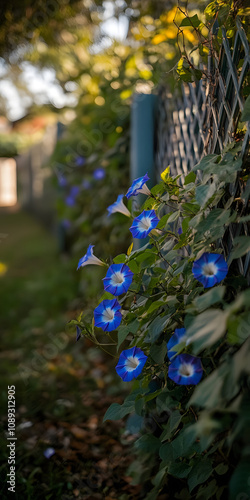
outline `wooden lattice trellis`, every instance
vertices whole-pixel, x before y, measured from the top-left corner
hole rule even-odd
[[[249,44],[241,22],[237,19],[237,30],[233,48],[230,48],[230,43],[226,36],[226,31],[222,28],[223,39],[219,57],[209,55],[207,72],[210,78],[204,78],[196,83],[184,84],[182,88],[182,96],[175,99],[168,95],[167,89],[163,87],[159,90],[159,97],[156,124],[156,175],[159,179],[161,172],[170,164],[170,171],[173,176],[180,174],[183,178],[204,155],[212,153],[219,154],[227,144],[235,140],[235,134],[242,110],[244,106],[243,87],[250,67],[250,55]],[[231,252],[234,237],[244,234],[249,234],[249,226],[246,222],[236,226],[230,225],[224,239],[220,242],[227,256]],[[249,196],[243,196],[245,185],[238,179],[236,183],[230,186],[231,195],[244,200],[243,212],[245,214]],[[248,121],[243,141],[242,156],[244,162],[248,162],[250,133],[250,126]],[[239,273],[249,277],[250,254],[238,260]]]

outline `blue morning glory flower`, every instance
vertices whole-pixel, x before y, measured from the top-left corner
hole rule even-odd
[[[75,197],[78,196],[80,190],[79,186],[72,186],[70,190],[70,192],[69,196]]]
[[[120,355],[118,363],[116,366],[116,370],[117,374],[121,377],[123,381],[128,382],[137,377],[141,373],[144,366],[147,360],[147,357],[140,348],[132,347],[132,348],[122,351],[121,355]]]
[[[204,288],[209,288],[222,281],[226,276],[228,272],[228,267],[226,262],[224,258],[221,254],[216,254],[205,252],[198,260],[194,261],[192,269],[193,274],[195,278],[203,284]]]
[[[176,356],[174,360],[169,364],[168,374],[169,378],[179,385],[194,385],[198,384],[201,379],[203,374],[203,370],[200,358],[198,358],[189,354],[181,354]]]
[[[79,326],[77,324],[76,329],[76,342],[80,340],[79,339],[81,338],[81,330]]]
[[[123,214],[129,217],[131,216],[131,214],[130,212],[123,202],[123,198],[124,196],[122,193],[120,196],[119,194],[116,202],[115,202],[107,208],[108,212],[109,212],[108,216],[109,216],[114,213],[118,212]]]
[[[62,174],[60,174],[62,173],[58,174],[58,183],[60,187],[64,187],[67,186],[67,181],[66,177]]]
[[[80,189],[78,186],[72,186],[70,190],[69,195],[66,197],[65,202],[67,206],[74,206],[75,204],[75,198],[78,196]]]
[[[87,252],[79,261],[78,265],[77,270],[81,267],[85,267],[84,266],[93,264],[96,265],[105,265],[104,263],[95,256],[94,257],[93,251],[94,245],[89,245],[87,251]]]
[[[114,295],[114,296],[118,296],[124,293],[126,293],[133,280],[133,273],[126,264],[112,264],[108,270],[105,278],[103,278],[104,285],[104,289]]]
[[[128,190],[126,194],[126,196],[128,199],[132,196],[135,196],[141,193],[148,195],[150,195],[151,194],[149,189],[148,188],[145,183],[150,179],[146,173],[143,177],[138,178],[133,181],[132,185]]]
[[[181,226],[180,228],[178,228],[177,232],[180,236],[183,232]]]
[[[95,169],[93,173],[93,177],[97,180],[103,180],[101,179],[105,178],[106,174],[105,169],[102,167],[98,167],[100,168]]]
[[[75,161],[75,165],[78,167],[80,167],[84,166],[86,162],[86,158],[81,156],[77,156],[79,157],[76,157]]]
[[[66,219],[63,219],[61,223],[63,228],[67,230],[68,229],[71,227],[71,223],[70,220]]]
[[[129,228],[134,238],[141,239],[147,237],[151,230],[155,228],[159,222],[159,220],[154,210],[151,210],[147,211],[143,211],[139,216],[135,218],[131,227]]]
[[[75,198],[69,195],[69,196],[66,197],[65,201],[66,205],[70,207],[74,206],[76,202],[75,203]]]
[[[104,300],[95,308],[94,313],[95,326],[101,328],[105,331],[112,331],[116,329],[120,324],[122,319],[122,315],[120,311],[121,307],[116,298],[111,300],[107,299],[108,300]]]
[[[43,451],[44,456],[48,459],[55,454],[55,449],[51,447],[50,447]]]
[[[84,189],[89,189],[91,186],[91,184],[89,180],[88,179],[85,179],[84,181],[83,179],[82,186]]]
[[[176,345],[181,342],[182,337],[186,336],[185,335],[186,330],[185,328],[181,328],[179,329],[175,329],[175,331],[173,335],[171,337],[167,344],[167,351],[168,349],[167,355],[170,360],[175,356],[176,352],[172,348]]]

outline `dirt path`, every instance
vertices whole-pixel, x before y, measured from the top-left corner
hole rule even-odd
[[[1,375],[0,380],[2,417],[1,442],[1,499],[13,498],[29,500],[106,499],[136,499],[140,497],[139,487],[131,485],[131,478],[127,476],[127,468],[132,459],[130,445],[132,437],[123,434],[121,422],[102,423],[104,413],[112,402],[121,402],[120,395],[123,389],[115,373],[114,363],[104,356],[93,346],[82,340],[76,343],[74,332],[65,333],[65,323],[75,315],[74,302],[77,291],[77,279],[72,269],[72,263],[62,261],[57,252],[57,242],[31,217],[25,213],[0,213],[0,231],[3,235],[0,246],[0,306],[2,350],[0,357]],[[7,440],[5,432],[7,428],[7,386],[15,384],[16,408],[16,481],[15,494],[8,492],[6,478],[9,471]],[[49,448],[54,448],[50,458],[45,457]]]

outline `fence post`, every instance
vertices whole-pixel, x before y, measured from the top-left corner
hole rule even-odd
[[[133,98],[131,113],[131,143],[130,166],[130,178],[131,182],[135,179],[144,175],[147,173],[150,179],[147,184],[151,188],[155,183],[155,130],[155,114],[157,100],[158,96],[150,94],[135,94]],[[138,249],[145,244],[145,240],[134,240],[134,249]],[[142,197],[144,195],[138,195],[137,200],[139,203],[143,202]]]
[[[130,171],[131,181],[147,173],[150,177],[149,186],[153,187],[155,179],[154,158],[154,142],[155,120],[155,111],[157,98],[158,96],[150,94],[135,94],[132,102],[131,119],[131,169]]]

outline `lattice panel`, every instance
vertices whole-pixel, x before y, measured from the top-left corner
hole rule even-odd
[[[158,180],[162,171],[169,165],[172,176],[180,174],[182,179],[204,155],[212,153],[220,154],[227,144],[235,140],[235,133],[240,116],[244,106],[243,85],[250,68],[250,53],[248,40],[239,19],[237,19],[237,30],[233,49],[231,49],[225,30],[222,30],[223,40],[219,57],[209,57],[208,68],[209,79],[203,79],[197,83],[184,84],[182,88],[182,97],[174,99],[167,92],[166,88],[159,89],[159,104],[157,113],[156,138],[156,173]],[[250,234],[248,223],[235,226],[231,224],[224,239],[220,242],[227,256],[232,248],[234,238],[242,234]],[[250,253],[237,261],[240,272],[250,279],[249,265],[250,261]],[[249,154],[250,126],[247,122],[247,130],[244,137],[242,153],[243,161],[248,161]],[[236,184],[230,186],[230,193],[240,200],[245,189],[244,183],[237,179]],[[245,214],[248,198],[241,204],[240,211]]]

